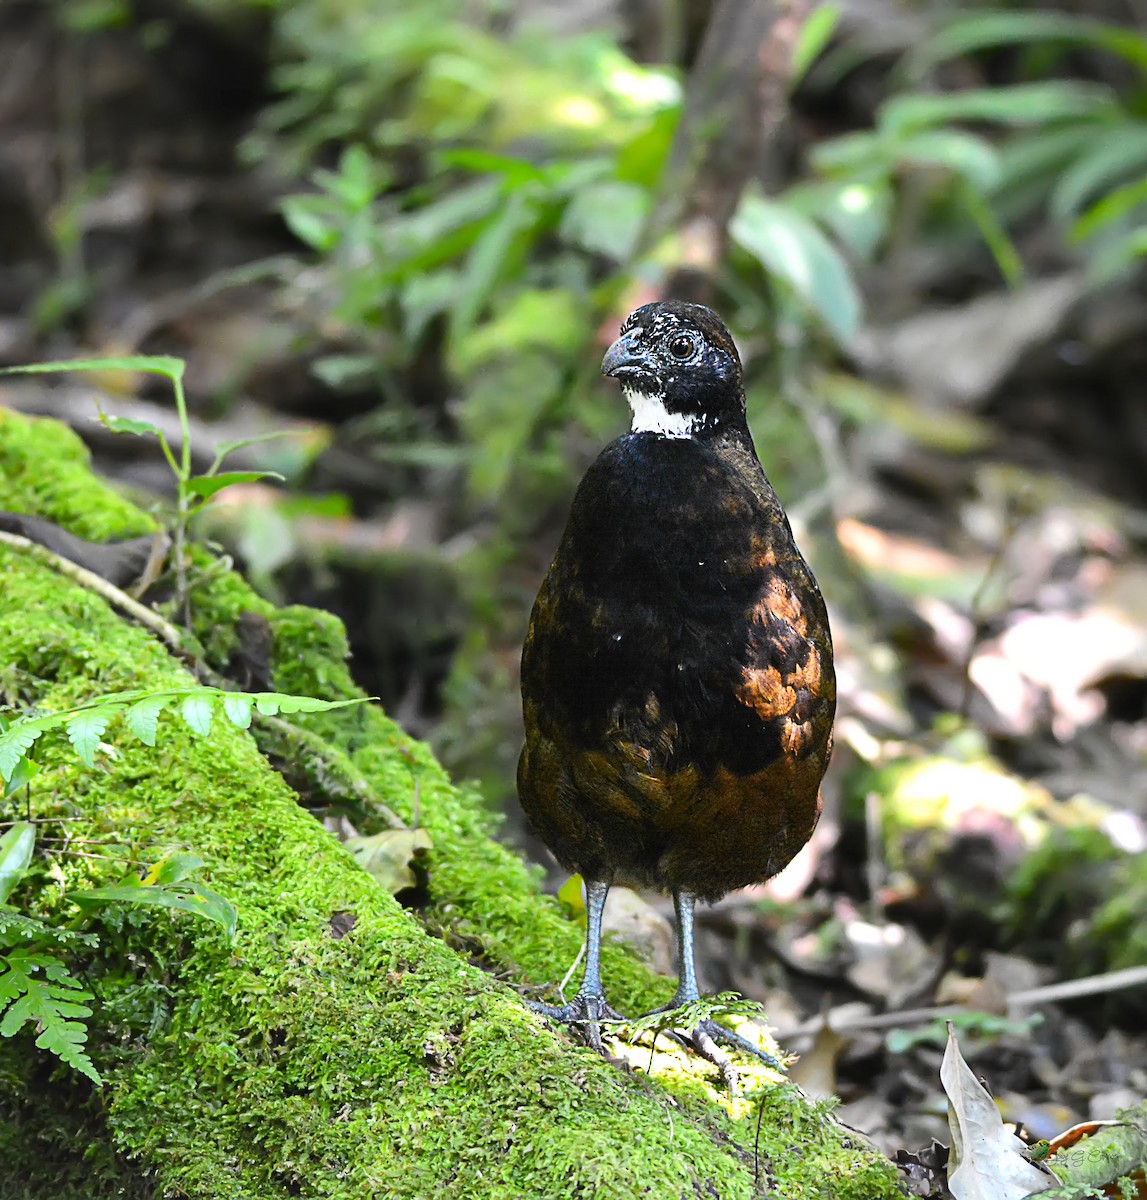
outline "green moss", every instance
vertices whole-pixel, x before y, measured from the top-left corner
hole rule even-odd
[[[154,531],[156,522],[91,474],[88,469],[90,454],[80,439],[65,427],[53,422],[25,418],[0,407],[0,499],[5,510],[47,516],[81,537],[95,541],[131,537]]]
[[[105,1120],[111,1146],[96,1147],[108,1163],[125,1154],[163,1195],[223,1200],[271,1200],[279,1196],[352,1197],[748,1197],[754,1195],[755,1108],[744,1101],[728,1115],[708,1097],[709,1067],[691,1063],[664,1086],[621,1071],[545,1029],[510,989],[469,959],[538,984],[559,978],[576,952],[581,935],[537,889],[534,875],[516,856],[489,839],[490,818],[477,797],[452,785],[425,745],[410,740],[378,709],[365,705],[314,718],[308,726],[350,756],[384,803],[409,818],[415,801],[435,844],[430,869],[431,905],[420,922],[377,885],[305,811],[246,733],[219,724],[207,743],[168,717],[152,750],[112,726],[116,751],[86,770],[60,740],[44,739],[31,805],[39,815],[68,814],[72,834],[151,847],[187,846],[210,863],[211,884],[238,905],[241,925],[233,945],[216,929],[178,914],[106,911],[101,954],[86,964],[85,979],[98,997],[91,1051],[106,1085],[90,1102]],[[0,546],[0,658],[19,667],[47,709],[110,688],[185,684],[187,671],[140,628],[123,623],[103,602],[23,555]],[[771,1195],[873,1200],[896,1194],[892,1166],[869,1150],[850,1147],[836,1127],[791,1089],[765,1090],[759,1161]],[[40,512],[87,536],[137,531],[147,523],[90,476],[72,438],[55,426],[4,415],[0,423],[0,506]],[[354,695],[341,626],[325,614],[290,608],[274,614],[276,686],[323,695]],[[242,611],[271,611],[230,573],[212,578],[195,596],[200,638],[209,647]],[[663,999],[671,987],[612,946],[605,963],[613,996],[634,1009]],[[65,859],[60,872],[68,887],[90,875],[95,859]],[[11,1111],[19,1085],[0,1075],[0,1116]],[[353,929],[339,938],[330,923],[335,913],[353,914]],[[53,1100],[39,1097],[38,1125],[52,1128]]]

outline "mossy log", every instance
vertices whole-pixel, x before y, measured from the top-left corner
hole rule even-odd
[[[112,725],[95,769],[84,768],[62,738],[44,737],[28,805],[36,817],[67,817],[70,838],[130,842],[148,859],[180,846],[207,860],[210,885],[238,906],[237,937],[180,913],[106,909],[98,927],[102,946],[75,963],[96,998],[90,1050],[105,1083],[97,1089],[35,1049],[28,1034],[0,1044],[0,1192],[5,1197],[191,1196],[201,1200],[275,1200],[290,1197],[689,1197],[879,1198],[900,1195],[892,1166],[781,1080],[760,1080],[738,1101],[721,1104],[713,1068],[667,1057],[662,1074],[621,1070],[542,1024],[506,982],[539,985],[560,978],[578,950],[580,931],[537,886],[537,874],[491,837],[491,820],[477,796],[452,784],[425,745],[410,740],[376,706],[365,704],[307,718],[299,755],[323,745],[391,810],[411,822],[415,805],[433,842],[423,903],[412,911],[397,903],[306,810],[248,733],[218,722],[206,740],[166,717],[154,750]],[[186,686],[189,669],[145,630],[35,557],[0,544],[0,688],[4,701],[55,709],[118,689]],[[84,448],[66,428],[0,411],[0,509],[40,514],[93,541],[146,533],[152,520],[90,473]],[[343,630],[329,614],[298,608],[274,610],[233,573],[215,571],[192,594],[200,653],[219,670],[227,662],[241,613],[260,614],[274,630],[273,675],[278,690],[334,698],[355,696]],[[610,945],[605,965],[615,1002],[637,1012],[667,999],[673,983],[648,972],[622,946]],[[12,898],[58,915],[73,912],[65,891],[101,873],[99,858],[55,857],[51,884]]]

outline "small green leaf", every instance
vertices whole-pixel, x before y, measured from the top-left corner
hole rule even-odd
[[[153,865],[144,876],[140,886],[166,885],[182,882],[205,865],[204,860],[194,854],[174,853],[166,856]]]
[[[65,726],[67,736],[77,754],[88,767],[94,766],[96,752],[101,738],[114,714],[119,710],[119,706],[107,704],[96,708],[83,710],[68,719]]]
[[[557,891],[557,899],[575,915],[584,921],[586,914],[586,905],[584,891],[584,882],[581,874],[574,874],[569,877]]]
[[[191,914],[223,926],[229,937],[234,934],[237,923],[237,913],[233,905],[218,894],[198,883],[158,884],[146,886],[137,882],[99,888],[85,889],[69,894],[70,900],[81,905],[117,902],[140,906],[162,907]]]
[[[1147,72],[1147,40],[1140,34],[1113,24],[1065,13],[1030,11],[978,11],[973,14],[957,16],[915,52],[911,59],[912,73],[918,77],[937,63],[984,49],[1010,45],[1063,42],[1065,50],[1089,43],[1124,58],[1142,72]]]
[[[502,176],[509,185],[516,186],[545,181],[544,170],[524,159],[490,152],[484,150],[467,148],[446,151],[439,155],[439,161],[445,166],[453,166],[477,174],[494,174]]]
[[[171,701],[172,697],[163,695],[154,695],[145,698],[130,706],[125,713],[125,719],[130,731],[148,746],[154,746],[156,742],[159,714]]]
[[[326,701],[311,697],[271,693],[253,693],[258,710],[266,715],[272,715],[276,711],[286,713],[327,711],[364,702],[358,698],[339,701]],[[268,709],[264,707],[265,704],[274,706]]]
[[[31,782],[40,771],[40,766],[25,755],[19,759],[10,778],[6,781],[0,780],[0,799],[6,798]]]
[[[126,433],[136,435],[152,435],[162,440],[166,437],[161,429],[152,423],[136,419],[117,417],[100,412],[99,420],[106,428],[115,433]]]
[[[957,190],[957,196],[971,220],[976,225],[993,255],[1006,282],[1012,287],[1017,287],[1023,279],[1023,264],[1018,251],[1004,227],[999,220],[988,197],[968,181],[960,181]]]
[[[7,782],[13,779],[17,769],[27,753],[44,730],[43,726],[36,722],[23,719],[16,719],[7,730],[0,735],[0,777]]]
[[[251,470],[209,475],[194,476],[185,482],[185,489],[205,500],[222,490],[236,484],[252,482],[269,478],[282,482],[285,477],[277,472],[266,470]]]
[[[35,826],[29,822],[19,822],[4,833],[0,840],[0,905],[5,904],[12,891],[23,877],[30,862],[35,843]]]
[[[840,20],[840,9],[835,3],[818,4],[803,22],[792,50],[791,63],[790,90],[799,84],[815,61],[827,46]]]
[[[1127,122],[1106,130],[1094,132],[1092,143],[1082,155],[1063,172],[1052,193],[1049,207],[1052,215],[1057,221],[1067,222],[1076,217],[1084,206],[1102,189],[1109,189],[1118,184],[1141,184],[1147,162],[1147,125]]]
[[[559,234],[563,239],[592,253],[605,255],[619,262],[625,262],[633,252],[645,223],[651,204],[650,192],[638,185],[617,180],[604,180],[577,191],[564,211],[559,227]]]
[[[332,212],[330,202],[324,197],[300,195],[285,198],[280,205],[280,211],[289,230],[300,241],[318,252],[329,252],[336,247],[342,236]]]
[[[17,947],[0,957],[0,1036],[11,1037],[27,1022],[39,1029],[36,1045],[51,1052],[98,1084],[100,1078],[85,1050],[88,1029],[81,1019],[91,1015],[91,1008],[84,1002],[93,998],[70,973],[62,962],[48,954]],[[45,978],[36,977],[42,972]]]
[[[749,194],[743,198],[730,224],[730,234],[734,241],[756,258],[767,271],[790,286],[812,313],[821,318],[838,341],[845,346],[856,336],[861,322],[861,300],[850,270],[841,255],[814,224],[788,206],[768,200],[759,195]]]
[[[481,315],[498,281],[506,270],[515,247],[538,221],[538,207],[525,190],[510,193],[502,209],[478,236],[470,250],[453,306],[452,331],[454,337],[461,337],[472,327]]]
[[[211,730],[213,714],[213,704],[210,698],[200,693],[193,693],[184,697],[180,711],[185,722],[194,732],[203,737],[207,737]]]
[[[1069,231],[1072,241],[1078,243],[1095,236],[1109,227],[1125,221],[1147,203],[1147,178],[1139,178],[1110,191],[1082,214]]]
[[[60,945],[83,945],[93,948],[99,945],[99,939],[95,934],[59,927],[8,908],[0,908],[0,948],[7,947],[38,945],[48,942],[54,942]]]
[[[1085,116],[1118,115],[1118,108],[1113,91],[1101,85],[1064,80],[965,90],[937,95],[915,92],[905,93],[892,97],[881,106],[878,123],[881,130],[889,134],[906,135],[931,127],[972,120],[1019,126],[1044,124],[1057,120],[1078,120]]]
[[[363,145],[355,143],[347,146],[342,152],[337,174],[325,171],[317,173],[324,187],[344,202],[352,211],[361,212],[368,209],[385,183],[382,169]]]
[[[250,727],[252,716],[252,703],[249,697],[243,694],[229,694],[223,696],[222,702],[225,715],[230,722],[239,728],[246,729]]]
[[[36,374],[78,372],[101,372],[111,370],[138,371],[161,375],[175,382],[182,379],[185,367],[183,360],[170,356],[127,356],[38,363],[0,369],[0,374]]]
[[[288,429],[271,431],[250,437],[222,442],[217,445],[215,451],[216,460],[220,462],[230,454],[240,449],[259,444],[288,437],[307,436],[311,432],[300,429]]]
[[[1001,155],[986,139],[955,129],[936,129],[921,132],[895,142],[897,154],[901,162],[948,168],[985,192],[997,186],[1001,176]]]

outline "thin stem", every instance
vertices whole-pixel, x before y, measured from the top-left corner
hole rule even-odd
[[[565,989],[568,985],[570,980],[583,960],[585,953],[585,943],[583,942],[579,947],[577,954],[559,985],[557,990],[563,1004],[567,1003],[565,995]]]
[[[109,862],[117,862],[128,866],[137,865],[124,856],[92,853],[66,848],[47,852],[58,856],[67,855]]]
[[[191,477],[191,434],[181,374],[172,374],[171,378],[173,385],[182,438],[181,453],[181,476],[184,481]]]
[[[179,469],[177,473],[177,515],[174,533],[174,547],[176,578],[176,610],[182,613],[184,624],[190,626],[189,598],[186,565],[184,554],[191,503],[191,495],[188,486],[192,471],[191,433],[181,373],[171,375],[182,440]]]
[[[48,817],[40,818],[28,817],[18,821],[0,821],[0,828],[4,828],[20,824],[30,823],[35,824],[52,824],[73,821],[87,821],[91,818],[78,816],[76,817]]]
[[[95,573],[20,535],[0,532],[0,542],[26,553],[39,557],[58,571],[100,595],[110,603],[126,612],[134,619],[149,628],[171,647],[177,650],[181,648],[182,638],[178,630],[160,617],[157,613],[138,602]]]
[[[164,434],[161,431],[158,435],[159,445],[172,472],[176,477],[178,482],[180,472],[180,466],[176,459],[168,441]]]

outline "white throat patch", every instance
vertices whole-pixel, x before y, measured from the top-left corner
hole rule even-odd
[[[624,395],[632,410],[633,415],[632,432],[650,432],[668,438],[689,438],[696,428],[697,420],[692,415],[668,412],[661,396],[648,395],[625,387]]]

